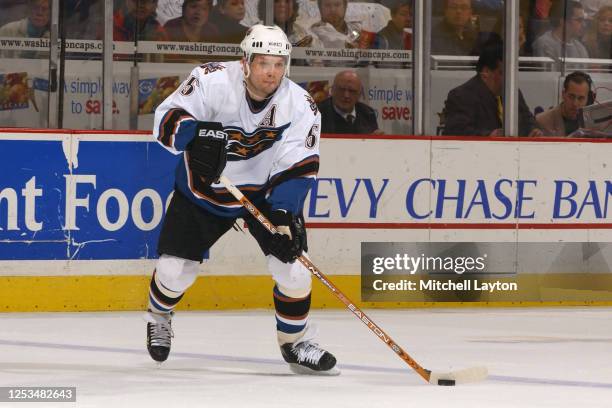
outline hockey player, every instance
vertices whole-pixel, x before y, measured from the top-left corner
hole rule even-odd
[[[147,322],[147,347],[152,358],[160,362],[166,360],[170,352],[173,310],[185,292],[195,281],[203,255],[239,218],[243,218],[267,259],[268,268],[275,282],[273,293],[276,315],[278,341],[283,358],[295,373],[333,375],[338,374],[335,357],[313,342],[314,330],[307,321],[311,298],[311,273],[296,258],[307,250],[306,234],[302,212],[304,200],[318,171],[319,155],[320,113],[309,94],[289,79],[291,45],[283,31],[276,26],[254,25],[240,44],[245,56],[239,61],[204,64],[194,69],[182,85],[158,107],[155,114],[154,135],[167,150],[183,156],[176,169],[175,191],[164,221],[158,244],[159,258],[150,284],[149,309],[145,316]],[[222,173],[233,181],[240,190],[264,212],[280,232],[273,235],[263,228],[217,180]]]

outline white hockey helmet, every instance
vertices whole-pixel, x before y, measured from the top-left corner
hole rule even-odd
[[[286,57],[286,64],[285,75],[289,76],[290,61],[290,57],[292,46],[283,30],[276,25],[268,26],[260,24],[256,24],[250,28],[240,45],[247,63],[247,78],[249,74],[248,64],[252,62],[252,57],[256,54],[282,56]]]

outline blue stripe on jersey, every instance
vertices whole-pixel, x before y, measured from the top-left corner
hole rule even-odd
[[[294,334],[299,332],[303,330],[305,328],[306,324],[294,325],[288,324],[279,320],[280,319],[276,318],[277,326],[277,330],[286,333],[290,334]]]
[[[244,194],[258,207],[266,200],[266,195],[271,184],[279,183],[273,187],[268,200],[272,205],[274,209],[284,209],[296,214],[301,213],[306,195],[313,184],[315,178],[303,176],[317,173],[319,155],[311,155],[288,169],[274,175],[269,182],[261,186],[257,185],[253,187],[261,187],[258,192],[252,190]],[[185,166],[184,160],[180,160],[175,171],[175,187],[193,203],[213,214],[221,217],[238,218],[245,216],[247,212],[238,201],[232,197],[231,202],[227,201],[217,204],[213,196],[213,201],[202,198],[192,192],[188,182],[187,170]],[[238,185],[239,189],[246,185]]]
[[[168,110],[161,120],[158,130],[159,134],[158,139],[162,144],[170,148],[174,147],[177,151],[184,151],[189,143],[195,136],[195,131],[197,123],[189,113],[182,109],[175,109],[177,108]],[[180,125],[176,128],[177,124],[181,119]]]
[[[295,214],[300,214],[303,209],[304,201],[308,192],[314,183],[314,178],[296,178],[294,179],[290,179],[276,186],[268,198],[272,210],[283,209]]]
[[[174,144],[177,151],[182,151],[186,150],[188,144],[194,139],[196,131],[197,125],[197,121],[193,120],[186,120],[181,123],[175,136],[175,140]]]
[[[194,204],[217,216],[231,218],[239,218],[244,216],[248,213],[239,202],[235,207],[227,207],[219,205],[216,205],[206,200],[195,197],[188,184],[186,170],[183,161],[179,161],[175,174],[175,187]],[[258,195],[248,195],[255,206],[260,206],[265,199],[266,188],[262,188]]]
[[[149,300],[152,305],[158,310],[168,312],[172,311],[173,308],[169,308],[165,306],[163,306],[153,297],[151,293],[149,295]]]
[[[279,291],[278,286],[275,284],[273,288],[273,294],[284,297],[288,297],[286,295]]]

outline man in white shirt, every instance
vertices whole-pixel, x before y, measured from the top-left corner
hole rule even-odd
[[[585,13],[582,5],[576,1],[570,1],[566,3],[562,1],[554,5],[551,11],[550,19],[553,26],[552,30],[548,31],[536,39],[533,44],[534,55],[548,57],[558,59],[562,57],[575,58],[589,58],[588,52],[585,46],[579,40],[583,34],[585,25]]]

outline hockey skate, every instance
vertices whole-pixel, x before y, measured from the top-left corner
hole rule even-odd
[[[167,359],[170,351],[171,343],[171,338],[174,336],[171,325],[171,320],[174,313],[160,314],[148,311],[144,316],[145,321],[147,321],[147,349],[152,359],[161,363]]]
[[[341,374],[339,370],[336,366],[336,358],[329,352],[321,348],[318,344],[313,342],[313,332],[310,327],[304,337],[293,343],[286,343],[281,346],[281,353],[284,359],[289,365],[292,372],[302,375],[322,375],[333,376]]]

